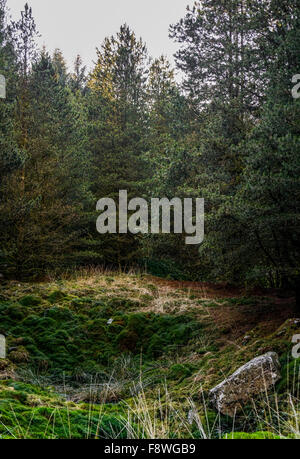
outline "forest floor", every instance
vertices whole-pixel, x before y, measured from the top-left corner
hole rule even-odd
[[[0,333],[5,334],[7,343],[7,359],[0,361],[0,437],[5,438],[214,438],[299,437],[300,405],[299,371],[300,359],[293,359],[291,353],[293,335],[300,334],[299,322],[294,320],[294,299],[275,290],[258,290],[246,291],[225,285],[173,281],[142,275],[86,270],[64,279],[54,279],[41,283],[3,282],[0,288]],[[208,394],[209,390],[249,360],[268,351],[278,352],[282,367],[282,377],[271,394],[263,394],[243,409],[234,419],[218,414],[210,404]]]

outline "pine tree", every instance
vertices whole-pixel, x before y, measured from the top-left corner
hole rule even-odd
[[[53,67],[54,67],[56,73],[56,77],[60,84],[60,85],[65,86],[67,82],[68,78],[68,74],[67,67],[65,60],[61,51],[57,48],[54,52],[52,58]]]
[[[199,104],[209,104],[212,99],[221,99],[225,103],[239,99],[242,109],[253,110],[257,105],[257,100],[261,94],[256,47],[255,42],[257,23],[256,9],[255,2],[249,2],[245,0],[205,0],[200,2],[196,2],[192,8],[187,7],[186,16],[170,28],[170,36],[181,44],[180,50],[175,55],[178,68],[185,72],[184,87]]]
[[[248,232],[248,240],[243,240],[243,244],[250,255],[249,270],[253,277],[267,278],[272,286],[295,288],[297,296],[297,312],[300,312],[300,278],[299,274],[300,264],[300,222],[299,218],[300,202],[300,183],[299,179],[300,167],[299,153],[300,149],[300,101],[291,97],[291,77],[298,73],[300,65],[299,49],[300,45],[300,6],[298,1],[282,2],[271,2],[265,13],[270,19],[271,24],[268,30],[267,39],[261,42],[263,49],[267,48],[272,58],[269,64],[268,74],[269,86],[267,93],[267,101],[263,109],[261,120],[251,134],[246,144],[248,154],[241,188],[235,200],[235,218]]]
[[[16,55],[13,44],[6,21],[6,1],[2,0],[0,2],[0,74],[4,76],[6,84],[6,99],[0,99],[0,216],[0,266],[1,272],[5,272],[9,263],[10,254],[6,244],[7,238],[11,230],[11,221],[5,218],[5,211],[9,189],[9,184],[13,173],[21,168],[25,158],[17,144],[17,128],[14,116],[16,105],[17,87],[16,89],[18,69]]]
[[[74,70],[72,74],[70,75],[69,80],[69,85],[72,90],[72,91],[77,92],[75,91],[80,91],[84,92],[86,88],[86,83],[87,79],[86,74],[86,66],[83,66],[83,63],[81,58],[78,54],[74,62]]]
[[[129,197],[143,196],[143,189],[142,185],[146,175],[145,163],[143,157],[146,122],[146,48],[141,39],[139,41],[127,25],[123,25],[116,37],[106,38],[102,47],[97,53],[98,59],[95,68],[90,76],[88,83],[89,90],[90,149],[93,157],[94,171],[95,175],[92,190],[97,199],[104,197],[111,197],[118,203],[119,190],[127,190]],[[138,239],[130,234],[119,234],[112,236],[98,236],[99,250],[104,254],[107,263],[117,265],[132,264],[136,262],[138,255]]]
[[[0,170],[1,184],[6,175],[10,173],[14,169],[19,167],[22,161],[21,156],[16,144],[14,122],[14,111],[16,95],[16,78],[17,68],[16,57],[6,23],[6,12],[5,8],[6,2],[1,0],[0,5],[0,74],[5,77],[6,87],[6,98],[0,101]]]
[[[26,180],[20,192],[18,173],[10,182],[9,201],[6,210],[6,218],[13,223],[9,239],[6,244],[12,255],[11,267],[19,277],[39,277],[48,269],[60,269],[76,261],[76,246],[81,231],[80,224],[83,206],[89,198],[89,176],[90,166],[83,132],[80,128],[81,120],[75,104],[71,102],[68,90],[57,78],[57,74],[50,57],[44,51],[28,75],[28,84],[27,89],[30,102],[27,108],[27,114],[30,121],[26,146]]]

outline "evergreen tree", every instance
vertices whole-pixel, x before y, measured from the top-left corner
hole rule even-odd
[[[5,77],[6,87],[6,98],[0,101],[0,182],[3,183],[3,178],[14,169],[20,166],[22,159],[16,143],[14,121],[14,111],[16,95],[16,74],[18,69],[17,67],[16,56],[6,23],[6,11],[5,9],[6,1],[1,0],[0,5],[0,74]]]
[[[242,110],[253,110],[262,91],[260,83],[256,48],[255,41],[257,27],[256,2],[250,2],[246,0],[205,0],[200,2],[196,2],[192,8],[187,7],[186,16],[170,28],[170,36],[181,44],[181,49],[175,54],[177,66],[185,73],[184,87],[199,104],[209,104],[212,99],[220,99],[226,103],[238,98]]]
[[[79,115],[75,112],[76,106],[71,103],[67,89],[57,79],[57,73],[49,56],[44,51],[28,76],[28,94],[30,102],[27,111],[30,121],[26,146],[26,181],[18,185],[18,174],[11,182],[9,193],[10,198],[6,210],[6,216],[13,224],[10,237],[6,244],[13,256],[12,267],[21,277],[42,275],[47,269],[60,268],[71,263],[75,256],[74,249],[80,233],[79,223],[84,202],[89,199],[88,193],[90,168],[82,130],[78,130],[80,123]]]
[[[17,128],[14,116],[16,104],[17,87],[16,89],[18,68],[16,55],[6,20],[6,1],[2,0],[0,2],[0,74],[5,77],[6,85],[6,99],[0,99],[0,216],[0,268],[2,272],[6,270],[10,255],[6,243],[7,236],[11,230],[11,222],[5,218],[3,210],[5,207],[9,191],[9,184],[11,180],[13,172],[21,168],[24,161],[24,157],[17,143]]]
[[[97,51],[98,59],[95,68],[90,76],[88,84],[90,91],[89,95],[90,133],[90,149],[93,157],[94,171],[95,175],[92,190],[97,199],[104,197],[111,197],[118,203],[119,190],[127,190],[129,198],[143,195],[143,181],[146,176],[146,171],[143,153],[145,149],[146,107],[146,48],[141,39],[137,39],[135,35],[128,26],[123,25],[116,37],[106,38],[101,49]],[[133,264],[138,259],[138,239],[130,234],[119,234],[114,236],[98,236],[99,248],[107,263],[120,265]]]
[[[249,271],[254,278],[266,278],[271,286],[290,287],[296,289],[298,313],[300,309],[300,274],[300,236],[299,232],[300,188],[299,175],[300,127],[299,123],[300,113],[300,101],[291,97],[291,78],[298,72],[300,65],[299,49],[300,45],[300,4],[296,1],[271,2],[265,13],[273,22],[268,31],[267,39],[261,42],[273,58],[269,66],[268,77],[270,83],[267,93],[267,102],[264,106],[260,123],[255,127],[246,143],[247,155],[241,188],[235,199],[235,218],[238,224],[249,229],[247,240],[243,240],[243,246],[249,257]]]
[[[56,73],[56,77],[60,84],[60,85],[65,86],[67,82],[68,77],[67,66],[64,58],[61,51],[59,49],[55,49],[52,59],[53,66],[54,68]]]
[[[76,92],[77,91],[85,91],[87,78],[86,75],[86,66],[83,66],[82,60],[79,54],[77,56],[74,62],[74,70],[69,79],[69,85],[72,90],[72,91]]]

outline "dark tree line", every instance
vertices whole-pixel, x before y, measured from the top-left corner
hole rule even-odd
[[[97,63],[88,75],[80,57],[76,58],[73,71],[69,72],[61,52],[57,49],[51,57],[46,50],[37,51],[35,44],[37,32],[31,8],[26,5],[19,21],[10,24],[7,20],[5,0],[0,0],[0,71],[7,79],[7,98],[0,101],[0,269],[5,275],[26,278],[43,276],[47,271],[84,265],[141,266],[156,274],[180,278],[233,282],[239,284],[292,288],[299,291],[300,279],[300,208],[300,100],[292,97],[292,77],[300,72],[300,0],[204,0],[187,9],[185,17],[170,27],[170,35],[179,45],[175,63],[185,77],[179,85],[166,58],[150,59],[144,42],[125,24],[115,36],[108,37],[97,51]],[[117,198],[121,189],[128,190],[129,197],[204,197],[206,201],[206,239],[200,247],[185,246],[184,235],[101,235],[96,232],[96,201],[103,197]]]

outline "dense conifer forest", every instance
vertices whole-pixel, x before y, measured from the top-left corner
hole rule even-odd
[[[170,27],[170,37],[179,44],[175,63],[184,76],[181,85],[174,78],[174,71],[165,57],[150,59],[146,45],[127,24],[121,25],[119,32],[97,46],[97,62],[89,75],[82,65],[81,56],[76,57],[73,70],[69,71],[59,48],[50,56],[46,49],[38,51],[34,43],[38,33],[32,11],[27,4],[18,22],[7,22],[5,2],[1,0],[0,68],[7,81],[7,99],[1,101],[0,187],[1,199],[1,271],[5,276],[38,279],[49,271],[81,266],[147,266],[151,273],[181,279],[224,281],[240,284],[295,288],[299,283],[299,98],[292,98],[293,78],[300,70],[299,1],[205,1],[188,8],[184,17]],[[127,189],[129,195],[144,197],[203,197],[206,201],[206,234],[204,244],[200,247],[185,247],[182,236],[102,236],[96,233],[96,202],[104,196],[116,197],[120,189]]]
[[[276,351],[284,368],[277,392],[281,409],[274,414],[270,406],[278,406],[278,398],[254,411],[253,407],[237,420],[238,437],[293,437],[299,435],[299,358],[289,362],[291,340],[300,322],[291,322],[300,312],[300,0],[205,0],[188,5],[184,16],[169,27],[169,38],[178,44],[174,69],[164,54],[154,58],[148,55],[147,44],[127,23],[101,43],[95,43],[97,58],[89,72],[78,54],[73,67],[69,68],[60,49],[51,52],[37,47],[38,30],[32,8],[26,3],[18,21],[11,21],[6,0],[0,0],[0,74],[6,78],[6,98],[0,98],[0,282],[0,333],[6,336],[9,348],[8,360],[0,360],[0,435],[9,438],[91,438],[211,438],[227,436],[233,429],[229,418],[201,405],[200,384],[206,397],[212,387],[249,360],[265,352]],[[186,234],[130,234],[98,234],[96,226],[98,200],[105,197],[118,201],[119,190],[127,190],[128,198],[205,199],[205,237],[201,245],[187,245]],[[175,402],[171,405],[166,391],[153,410],[160,414],[156,425],[149,400],[157,400],[157,389],[167,382]],[[53,412],[61,413],[50,435]],[[291,406],[282,400],[288,392],[294,398]],[[170,418],[160,415],[168,407]],[[289,408],[297,417],[289,419]],[[141,372],[146,383],[140,387]],[[33,414],[38,421],[29,423]],[[133,418],[128,420],[128,406]]]

